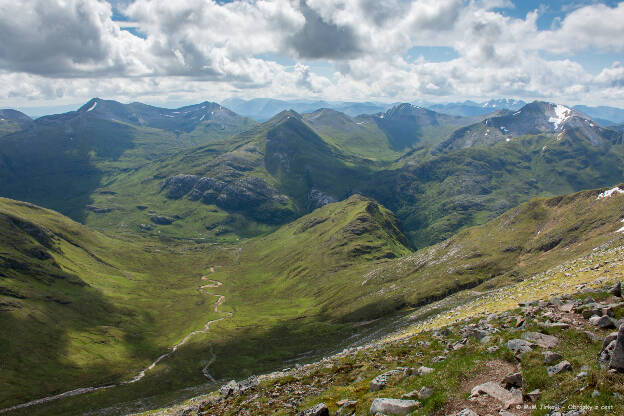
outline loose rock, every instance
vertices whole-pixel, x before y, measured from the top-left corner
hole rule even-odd
[[[394,369],[396,370],[391,370],[376,377],[370,382],[369,389],[372,392],[381,390],[385,387],[389,378],[395,375],[403,374],[403,369]]]
[[[558,364],[547,368],[548,375],[552,377],[553,376],[562,372],[567,371],[571,371],[572,369],[572,365],[566,359]]]
[[[369,411],[370,415],[374,415],[380,413],[388,415],[405,415],[411,412],[421,404],[417,401],[386,398],[376,398],[373,402]]]
[[[522,394],[520,390],[516,390],[510,391],[505,389],[497,383],[490,381],[474,387],[471,391],[471,397],[476,397],[482,393],[484,393],[494,398],[503,403],[505,408],[515,405],[522,404],[523,402]]]
[[[522,387],[524,383],[524,380],[521,373],[517,372],[519,373],[514,373],[506,375],[503,380],[503,384],[505,384],[506,388],[517,387]]]
[[[542,354],[544,358],[544,363],[549,365],[559,361],[564,357],[560,354],[555,352],[549,351],[544,351]]]
[[[559,343],[559,339],[557,337],[536,332],[527,332],[522,335],[522,338],[543,348],[552,348],[556,347]]]
[[[296,416],[329,416],[329,412],[328,408],[324,403],[320,403],[320,404],[308,409],[298,413],[297,414]]]
[[[520,354],[532,351],[532,346],[533,344],[523,339],[513,339],[507,342],[507,348],[513,352],[516,353],[520,353]]]
[[[589,320],[592,324],[600,328],[615,328],[615,323],[613,319],[607,316],[594,316],[589,319]]]

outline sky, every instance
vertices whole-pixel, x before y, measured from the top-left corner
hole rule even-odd
[[[259,1],[161,0],[0,0],[0,108],[69,108],[96,96],[126,102],[137,101],[166,106],[238,98],[322,99],[335,101],[428,102],[484,101],[493,98],[537,99],[569,104],[624,106],[624,1],[554,0],[270,0]]]

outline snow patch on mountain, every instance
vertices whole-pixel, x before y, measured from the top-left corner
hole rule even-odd
[[[95,101],[90,108],[89,108],[85,111],[89,112],[95,109],[97,105],[97,101]]]
[[[615,187],[613,188],[603,192],[598,195],[597,199],[603,199],[609,197],[615,193],[624,194],[624,190],[623,190],[618,187]]]
[[[572,110],[569,108],[559,104],[554,106],[555,117],[550,117],[548,121],[553,124],[554,130],[557,130],[562,123],[567,119],[572,116]]]

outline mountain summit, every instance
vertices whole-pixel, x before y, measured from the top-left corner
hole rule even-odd
[[[481,122],[458,130],[447,140],[440,145],[437,149],[446,151],[483,145],[489,145],[504,141],[508,142],[517,136],[546,134],[556,134],[559,141],[566,135],[571,135],[578,138],[586,138],[594,146],[616,140],[618,135],[611,131],[598,126],[591,118],[573,109],[560,104],[545,102],[535,101],[514,112],[508,111],[499,116],[487,118]]]

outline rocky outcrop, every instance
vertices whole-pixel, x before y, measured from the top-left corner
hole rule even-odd
[[[219,179],[210,177],[200,177],[196,175],[175,175],[164,180],[160,191],[166,191],[166,196],[171,199],[179,199],[187,195],[190,200],[197,201],[207,204],[214,204],[227,211],[239,211],[244,212],[252,218],[261,222],[279,224],[295,217],[291,201],[289,197],[278,192],[278,190],[266,183],[264,179],[257,177],[249,176],[238,178]]]
[[[308,195],[309,207],[310,211],[331,203],[339,201],[334,197],[317,189],[311,189]]]
[[[166,197],[173,199],[178,199],[190,192],[192,188],[196,185],[200,178],[195,175],[190,175],[180,174],[168,178],[164,180],[161,187],[161,191],[165,189],[167,190]]]
[[[253,376],[239,382],[232,380],[218,389],[218,391],[220,396],[226,398],[230,396],[245,392],[250,389],[257,387],[259,383],[257,376]]]
[[[168,225],[172,224],[175,220],[175,219],[170,217],[158,215],[152,215],[151,214],[150,219],[153,223],[160,225]]]

